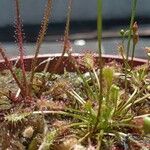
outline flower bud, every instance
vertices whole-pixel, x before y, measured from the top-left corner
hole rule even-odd
[[[124,36],[125,31],[123,30],[125,29],[121,29],[120,32],[121,36]]]
[[[132,27],[133,35],[133,44],[136,45],[137,44],[139,40],[138,27],[137,22],[135,22]]]
[[[134,34],[138,32],[138,27],[137,22],[135,22],[132,27],[133,33]]]

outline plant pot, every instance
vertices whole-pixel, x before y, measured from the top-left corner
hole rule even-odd
[[[61,54],[59,53],[57,54],[43,54],[38,56],[38,59],[37,64],[39,64],[45,60],[49,58],[51,59],[49,65],[48,70],[49,72],[53,71],[54,67],[54,66],[59,58],[61,57]],[[69,57],[65,55],[62,60],[62,62],[59,66],[56,71],[58,73],[62,73],[64,69],[65,67],[67,71],[73,72],[75,70],[74,65],[70,62]],[[113,61],[113,60],[121,64],[123,61],[121,57],[113,55],[103,55],[103,61],[107,63]],[[34,56],[30,55],[25,57],[24,56],[24,61],[26,70],[29,71],[31,70],[31,64],[33,57]],[[138,58],[134,58],[133,65],[134,67],[137,66],[145,64],[148,61],[143,59]],[[2,60],[0,60],[0,69],[1,71],[7,69],[7,68],[4,61]],[[72,56],[77,59],[78,58],[82,58],[84,54],[82,54],[74,53]],[[44,68],[45,64],[41,64],[37,69],[36,71],[42,71]],[[12,58],[9,60],[13,63],[11,64],[15,64],[18,57],[13,57],[15,58]],[[98,55],[95,54],[96,61],[98,61]],[[131,59],[129,59],[129,63],[131,63]],[[20,66],[18,62],[17,67],[19,67]]]

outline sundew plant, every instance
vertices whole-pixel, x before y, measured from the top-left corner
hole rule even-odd
[[[102,0],[97,0],[97,30],[98,50],[96,55],[88,51],[77,56],[73,54],[70,40],[69,39],[71,9],[73,4],[72,0],[68,0],[68,7],[65,31],[64,30],[63,48],[60,57],[48,58],[39,62],[39,55],[40,49],[45,37],[48,26],[52,5],[52,0],[47,0],[42,22],[35,46],[35,53],[32,59],[29,72],[26,69],[26,60],[24,54],[22,24],[20,12],[20,0],[14,0],[16,16],[15,27],[16,38],[18,46],[19,58],[14,62],[6,56],[4,48],[1,45],[0,52],[6,69],[0,72],[0,136],[0,149],[35,150],[105,150],[122,150],[139,149],[148,150],[150,142],[149,138],[150,130],[150,86],[149,59],[150,47],[145,48],[149,57],[139,65],[135,65],[136,60],[134,58],[137,43],[139,42],[139,29],[138,24],[135,20],[137,0],[131,0],[132,4],[131,17],[129,29],[121,29],[120,34],[122,39],[118,47],[119,54],[122,59],[109,61],[102,56]],[[40,66],[43,66],[42,71],[37,71]],[[131,57],[128,56],[131,52]]]

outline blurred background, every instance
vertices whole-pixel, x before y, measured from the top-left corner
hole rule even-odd
[[[73,52],[83,52],[87,50],[93,51],[97,51],[97,33],[96,29],[97,9],[97,0],[73,0],[71,17],[70,36],[73,48]],[[102,46],[104,54],[118,54],[117,46],[121,39],[119,33],[122,28],[127,29],[129,25],[130,20],[131,8],[131,0],[103,0],[103,41]],[[25,55],[34,54],[34,47],[37,36],[40,28],[40,24],[43,17],[43,12],[46,4],[46,0],[20,0],[21,10],[21,14],[24,26],[23,25],[25,36]],[[52,10],[49,25],[48,31],[44,42],[41,48],[41,53],[58,53],[62,51],[63,40],[63,35],[65,26],[67,10],[68,0],[53,0],[52,6]],[[0,0],[0,42],[7,51],[10,56],[17,56],[17,47],[15,43],[14,32],[15,9],[14,0]],[[150,46],[150,8],[150,0],[138,0],[136,20],[139,26],[140,41],[136,49],[136,57],[145,58],[146,55],[143,47]]]

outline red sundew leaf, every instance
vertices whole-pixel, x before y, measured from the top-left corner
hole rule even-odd
[[[20,55],[20,59],[21,67],[23,78],[23,82],[25,89],[26,95],[27,93],[27,88],[26,73],[24,63],[24,53],[23,40],[23,36],[24,36],[22,32],[22,24],[20,15],[19,4],[19,0],[15,0],[16,10],[15,8],[16,12],[16,26],[15,24],[16,32],[16,38],[19,50]]]

